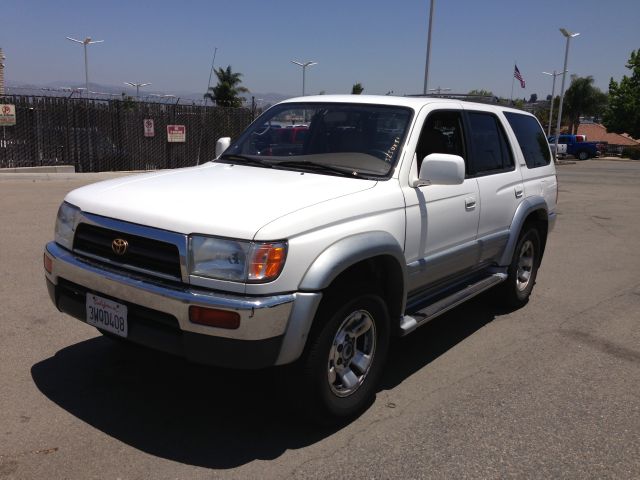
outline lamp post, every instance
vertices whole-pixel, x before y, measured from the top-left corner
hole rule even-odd
[[[554,99],[555,87],[556,77],[565,72],[557,73],[554,69],[553,73],[546,72],[542,72],[543,74],[553,76],[552,90],[551,97],[550,110],[548,128],[547,137],[549,137],[550,136],[552,120]]]
[[[564,28],[560,28],[560,32],[566,37],[566,44],[565,53],[564,66],[562,74],[562,78],[560,100],[558,116],[556,129],[555,140],[555,158],[557,161],[558,155],[558,144],[560,132],[562,112],[563,108],[563,102],[565,82],[567,70],[569,47],[571,38],[577,37],[580,33],[573,33],[569,31]]]
[[[151,85],[151,83],[145,83],[127,82],[122,82],[126,85],[137,88],[136,89],[136,97],[138,100],[139,96],[139,91],[140,87]]]
[[[433,92],[437,95],[441,95],[442,92],[446,92],[451,91],[451,88],[443,88],[439,86],[436,88],[434,88],[428,89],[428,92]]]
[[[317,64],[317,62],[308,61],[306,62],[300,62],[292,60],[291,59],[291,63],[295,64],[301,67],[302,67],[302,96],[305,96],[305,80],[306,68]]]
[[[426,58],[425,69],[424,82],[423,95],[427,95],[428,89],[428,84],[429,70],[431,47],[432,27],[434,4],[434,0],[430,0],[430,9],[428,29],[427,49]]]
[[[95,41],[88,37],[81,41],[70,37],[66,37],[67,39],[76,43],[82,44],[84,48],[85,77],[85,89],[87,93],[87,98],[89,94],[89,86],[88,65],[87,46],[91,44],[100,43],[104,42],[104,40],[99,40]]]

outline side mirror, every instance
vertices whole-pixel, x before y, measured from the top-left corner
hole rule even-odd
[[[230,145],[231,141],[230,137],[223,137],[218,139],[216,143],[215,152],[216,158],[219,158]]]
[[[418,179],[415,186],[430,185],[454,185],[463,184],[465,177],[465,166],[464,159],[458,155],[454,155],[438,153],[433,153],[425,157],[421,166]]]

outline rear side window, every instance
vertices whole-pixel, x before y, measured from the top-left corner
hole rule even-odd
[[[514,168],[514,163],[512,154],[505,137],[504,133],[495,116],[489,113],[469,112],[468,117],[473,159],[473,173],[477,175],[483,175],[510,170]]]
[[[509,112],[504,112],[506,117],[515,134],[526,162],[527,168],[534,168],[544,166],[550,164],[551,156],[547,140],[541,126],[535,118],[525,115]],[[560,143],[562,143],[562,137],[560,137]]]

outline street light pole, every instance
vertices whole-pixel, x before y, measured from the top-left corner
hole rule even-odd
[[[550,109],[549,119],[548,124],[548,128],[547,137],[551,136],[550,135],[553,115],[553,108],[555,89],[556,78],[557,76],[563,74],[561,73],[557,73],[554,69],[553,73],[546,72],[542,72],[543,74],[552,76],[553,78],[551,98]]]
[[[127,82],[122,82],[126,85],[137,88],[136,89],[136,99],[140,98],[139,97],[139,91],[140,87],[151,85],[151,83],[145,83]]]
[[[291,63],[295,64],[301,67],[302,67],[302,96],[305,96],[305,80],[306,68],[317,64],[317,62],[310,61],[304,62],[300,62],[292,60],[291,59]]]
[[[99,40],[95,41],[88,37],[83,40],[78,40],[71,37],[66,37],[67,39],[76,43],[82,44],[84,48],[85,77],[85,89],[88,98],[89,92],[89,86],[88,63],[88,59],[87,46],[91,44],[100,43],[104,42],[104,40]]]
[[[424,82],[423,95],[427,95],[428,89],[428,85],[429,69],[431,48],[432,26],[433,19],[434,1],[436,0],[430,0],[430,9],[428,31],[427,48],[425,68]]]
[[[567,70],[569,48],[571,39],[580,35],[579,33],[574,33],[570,32],[564,28],[560,28],[561,33],[566,37],[566,43],[564,65],[562,76],[560,99],[559,109],[556,129],[555,140],[555,158],[557,161],[558,155],[558,144],[560,133],[561,122],[563,106],[563,102],[565,82]]]

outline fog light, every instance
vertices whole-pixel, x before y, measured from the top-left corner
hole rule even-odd
[[[52,272],[53,267],[52,263],[52,259],[45,253],[44,255],[43,253],[44,261],[44,268],[50,275]]]
[[[189,313],[190,321],[194,323],[215,327],[229,329],[238,329],[240,325],[240,316],[237,312],[207,308],[196,306],[190,306]]]

